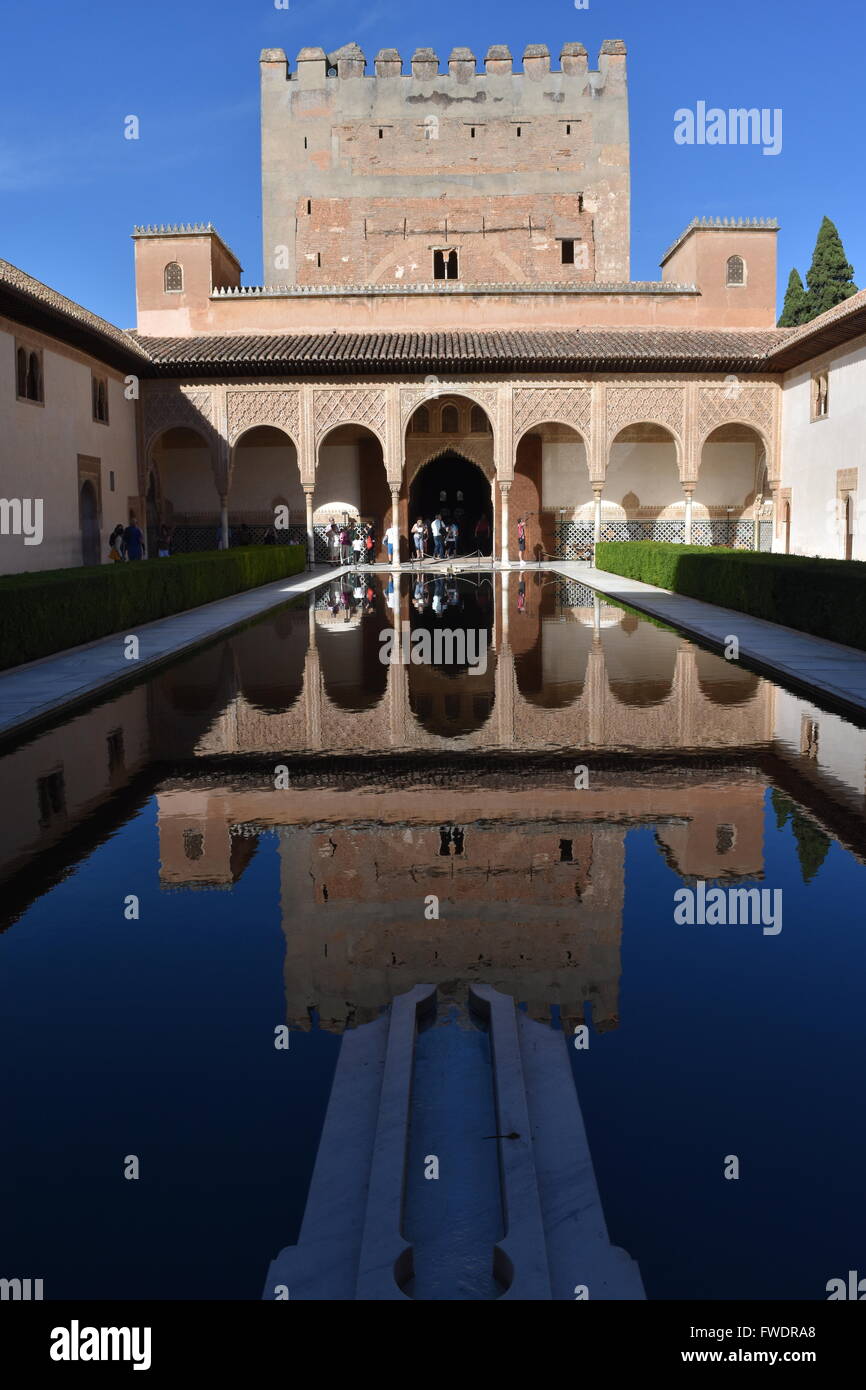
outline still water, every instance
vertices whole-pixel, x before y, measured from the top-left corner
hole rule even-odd
[[[611,1237],[638,1261],[649,1299],[824,1298],[827,1280],[866,1266],[863,1105],[866,733],[851,723],[560,577],[534,572],[447,578],[350,577],[1,752],[0,866],[3,1105],[1,1276],[44,1279],[46,1298],[259,1298],[270,1259],[297,1236],[341,1038],[419,981],[440,985],[458,1002],[472,981],[489,983],[554,1028],[590,1024],[589,1049],[570,1052]],[[780,905],[778,924],[677,920],[675,893],[759,888]],[[450,1046],[445,1036],[427,1041],[431,1065]],[[424,918],[426,895],[439,897],[440,920]],[[444,629],[475,642],[436,647]],[[739,1158],[739,1180],[723,1177],[730,1155]],[[282,1024],[290,1025],[288,1049],[273,1046]]]

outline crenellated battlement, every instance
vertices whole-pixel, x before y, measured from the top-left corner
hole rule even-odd
[[[357,42],[329,51],[313,45],[300,49],[292,71],[283,48],[265,49],[261,55],[263,226],[263,282],[322,284],[419,283],[452,277],[465,283],[625,282],[629,277],[629,151],[626,46],[621,40],[606,40],[593,69],[584,43],[562,43],[556,68],[547,44],[527,44],[518,67],[507,44],[491,44],[481,63],[471,47],[456,45],[445,59],[432,47],[418,47],[407,63],[397,48],[380,48],[371,62]]]
[[[445,71],[440,71],[440,57],[431,47],[418,47],[405,70],[402,55],[394,48],[382,48],[376,53],[370,73],[367,57],[356,42],[349,43],[330,53],[318,46],[307,46],[301,49],[295,60],[295,71],[291,72],[285,50],[281,48],[262,49],[260,63],[281,70],[285,79],[307,85],[317,85],[330,79],[345,80],[363,77],[378,79],[400,78],[424,82],[451,78],[462,83],[474,78],[513,76],[537,80],[557,71],[566,76],[587,79],[592,76],[597,79],[605,76],[611,60],[626,59],[627,51],[624,41],[616,39],[602,42],[597,68],[589,69],[587,48],[580,42],[564,42],[559,57],[560,69],[552,69],[550,49],[544,44],[528,44],[522,54],[522,71],[515,72],[513,55],[507,45],[495,44],[489,47],[483,60],[483,70],[479,70],[477,57],[468,46],[456,46],[450,51]]]

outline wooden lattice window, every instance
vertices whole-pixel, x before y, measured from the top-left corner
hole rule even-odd
[[[164,273],[164,288],[166,293],[179,293],[183,291],[184,287],[183,267],[178,262],[172,262],[166,265]]]
[[[727,262],[726,283],[727,287],[740,287],[745,285],[746,281],[745,263],[742,257],[735,255],[728,258]]]

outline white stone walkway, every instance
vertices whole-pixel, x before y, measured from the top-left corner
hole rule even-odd
[[[139,659],[131,662],[124,655],[126,633],[116,634],[0,673],[0,737],[24,728],[121,682],[137,676],[183,653],[316,587],[342,571],[324,566],[208,604],[129,629],[139,640]]]

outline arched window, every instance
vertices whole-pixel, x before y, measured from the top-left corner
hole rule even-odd
[[[441,429],[442,433],[455,434],[459,432],[459,414],[456,406],[452,405],[447,405],[442,409],[441,418]]]
[[[182,292],[184,287],[182,266],[176,262],[172,262],[166,265],[164,273],[164,287],[166,293],[171,293]]]
[[[727,265],[726,286],[745,286],[745,263],[742,257],[736,255],[728,258]]]
[[[41,367],[38,352],[32,351],[29,356],[27,379],[27,389],[26,394],[29,399],[40,402],[42,398]]]
[[[27,355],[26,351],[23,347],[19,347],[17,351],[17,395],[22,398],[27,398],[28,372]]]
[[[108,412],[107,385],[105,380],[94,376],[92,380],[92,411],[94,420],[103,423],[108,423]]]
[[[416,411],[412,420],[412,433],[429,433],[430,425],[429,409],[425,406],[420,406]]]
[[[479,405],[474,405],[471,410],[471,418],[470,429],[473,434],[490,432],[490,426],[488,418],[484,410]]]

